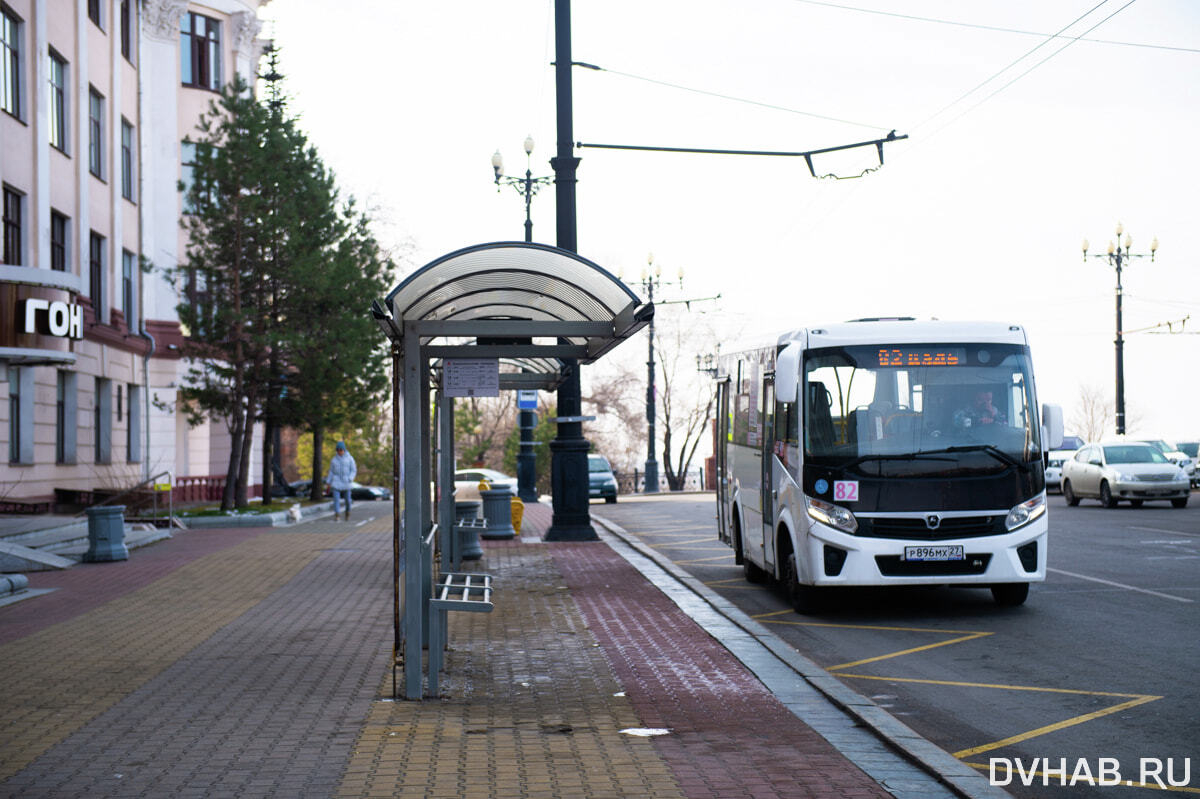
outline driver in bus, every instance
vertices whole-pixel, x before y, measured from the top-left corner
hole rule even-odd
[[[1006,418],[1002,411],[993,404],[993,391],[977,391],[972,403],[967,407],[958,411],[954,417],[954,422],[957,427],[970,427],[978,425],[999,424],[1006,424]]]

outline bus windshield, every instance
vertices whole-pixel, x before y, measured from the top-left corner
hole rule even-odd
[[[849,346],[808,351],[804,363],[803,454],[807,463],[854,471],[869,476],[940,476],[998,472],[1013,468],[1025,469],[1041,455],[1030,358],[1026,347],[1008,344],[969,344]]]

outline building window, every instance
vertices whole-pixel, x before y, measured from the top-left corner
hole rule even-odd
[[[136,315],[134,285],[134,266],[136,259],[135,254],[127,250],[122,250],[122,309],[128,329],[132,331],[135,327]]]
[[[97,377],[95,381],[95,394],[93,404],[94,457],[95,463],[111,463],[111,427],[112,423],[111,402],[111,380]]]
[[[132,12],[130,0],[121,0],[120,5],[120,40],[122,56],[127,60],[131,61],[132,43]]]
[[[50,241],[51,268],[56,271],[67,272],[67,261],[68,234],[69,226],[67,217],[52,208],[51,213]]]
[[[103,287],[105,238],[94,231],[91,231],[89,245],[89,294],[97,323],[104,322],[103,303]]]
[[[10,265],[22,265],[22,203],[24,198],[22,194],[6,184],[3,188],[3,263]]]
[[[140,387],[134,384],[128,384],[126,394],[128,411],[127,416],[126,441],[127,460],[132,463],[141,462],[140,432],[141,426],[141,398]]]
[[[53,51],[50,51],[49,87],[50,91],[49,102],[49,128],[50,144],[64,153],[68,152],[67,143],[67,113],[68,109],[67,98],[67,63]]]
[[[94,176],[103,179],[103,141],[104,119],[104,97],[93,88],[89,88],[89,122],[88,126],[89,140],[89,170]]]
[[[102,5],[102,0],[88,0],[88,18],[99,27],[103,28],[101,15]]]
[[[76,419],[77,411],[76,374],[70,371],[58,370],[57,375],[56,404],[56,463],[63,464],[76,463],[76,438],[77,428]]]
[[[182,81],[184,85],[217,90],[221,88],[220,22],[196,13],[186,12],[181,17],[181,57]]]
[[[122,117],[121,126],[121,162],[122,196],[132,202],[134,198],[134,127]]]
[[[10,463],[20,462],[21,439],[20,441],[21,417],[20,367],[9,367],[7,376],[9,392],[9,408],[8,412],[9,418],[9,447],[8,458]]]
[[[20,19],[5,5],[0,4],[0,109],[19,119],[21,115],[21,56],[20,39],[22,28]]]

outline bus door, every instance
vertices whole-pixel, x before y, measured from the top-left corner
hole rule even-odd
[[[728,448],[732,433],[729,396],[732,383],[731,379],[725,378],[717,383],[717,397],[715,457],[718,538],[727,544],[731,543],[729,516],[729,499],[730,483],[728,473]]]
[[[775,507],[776,503],[774,457],[774,414],[775,410],[774,379],[773,375],[768,375],[763,382],[761,401],[760,430],[761,463],[762,469],[760,486],[761,534],[755,542],[755,548],[762,547],[762,559],[765,566],[771,566],[774,560]]]

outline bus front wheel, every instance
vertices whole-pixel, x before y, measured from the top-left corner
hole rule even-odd
[[[784,575],[784,588],[790,604],[797,613],[803,615],[812,615],[820,612],[823,608],[823,595],[818,587],[802,585],[798,577],[798,568],[795,553],[789,553],[786,563]]]

